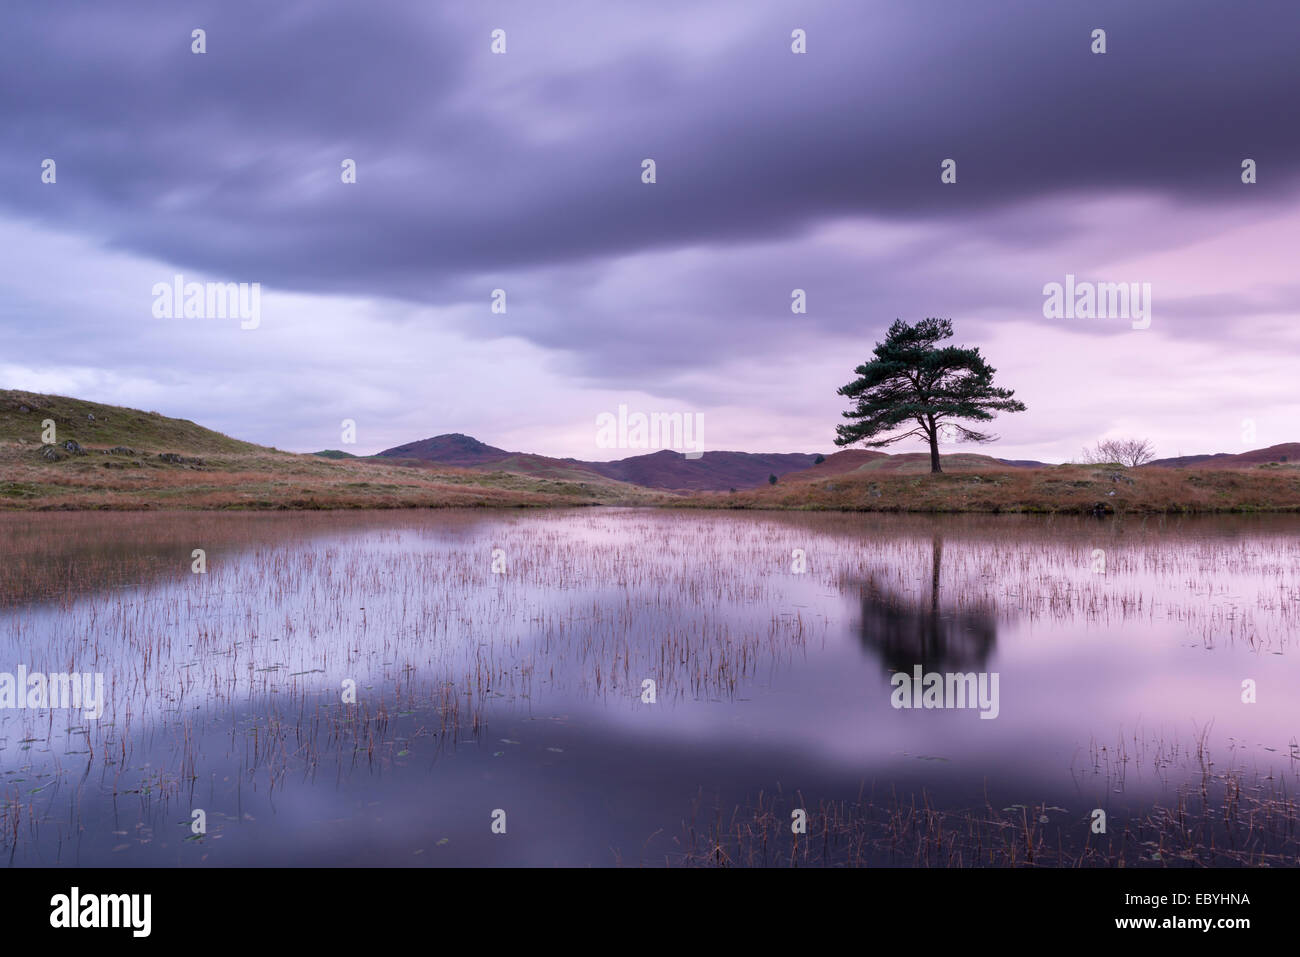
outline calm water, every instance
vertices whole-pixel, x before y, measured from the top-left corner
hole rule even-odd
[[[0,671],[103,673],[106,703],[97,722],[75,709],[0,709],[0,851],[11,865],[651,865],[701,863],[1061,863],[1177,863],[1206,858],[1213,835],[1218,862],[1296,862],[1295,791],[1300,782],[1300,520],[1295,517],[1129,520],[702,513],[604,509],[575,511],[239,515],[0,515]],[[893,708],[891,675],[921,671],[998,674],[997,718],[970,708]],[[808,836],[791,836],[791,810],[808,812]],[[207,573],[192,573],[193,549],[206,550]],[[1094,809],[1106,811],[1106,834],[1091,833]],[[206,835],[191,832],[194,810],[206,815]],[[1255,703],[1242,702],[1244,681],[1254,681]],[[495,812],[504,811],[505,834],[492,833]],[[344,702],[344,682],[355,682],[356,703]]]

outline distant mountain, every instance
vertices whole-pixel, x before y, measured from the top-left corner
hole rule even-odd
[[[452,433],[437,436],[388,449],[378,453],[379,457],[403,459],[413,459],[463,467],[472,467],[498,462],[515,454],[486,444],[464,434]]]
[[[1300,463],[1300,443],[1285,443],[1237,454],[1220,453],[1211,455],[1192,455],[1161,459],[1147,463],[1147,467],[1152,466],[1172,468],[1184,468],[1191,467],[1217,469],[1235,469],[1246,468],[1269,463]]]
[[[384,450],[376,456],[409,465],[432,464],[511,471],[546,477],[572,479],[583,475],[598,476],[651,488],[694,491],[751,488],[767,483],[770,475],[780,476],[809,467],[816,457],[814,453],[754,453],[723,451],[705,451],[699,459],[688,459],[680,452],[664,450],[608,462],[594,462],[511,452],[487,445],[469,436],[456,433],[441,435]]]

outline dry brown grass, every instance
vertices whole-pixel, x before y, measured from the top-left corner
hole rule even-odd
[[[97,448],[53,463],[40,459],[39,446],[11,443],[0,447],[0,510],[279,509],[380,509],[440,507],[528,507],[647,503],[657,496],[622,483],[557,481],[502,472],[487,473],[455,468],[413,469],[361,460],[339,460],[277,452],[231,453],[199,456],[201,462],[166,463],[152,451],[138,451],[135,456],[102,454]]]

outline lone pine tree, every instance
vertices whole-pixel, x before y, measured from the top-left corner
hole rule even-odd
[[[872,359],[854,369],[858,379],[838,389],[838,394],[853,400],[853,407],[841,414],[852,422],[837,426],[836,444],[843,447],[858,442],[869,448],[882,447],[912,436],[929,441],[932,474],[941,472],[938,445],[939,428],[949,425],[960,440],[980,443],[992,441],[997,437],[959,424],[956,420],[987,422],[998,412],[1024,412],[1025,404],[1013,398],[1014,391],[993,386],[994,371],[975,348],[936,345],[953,335],[951,320],[927,318],[911,325],[896,319],[883,342],[876,344]],[[873,437],[910,425],[907,431],[878,440]]]

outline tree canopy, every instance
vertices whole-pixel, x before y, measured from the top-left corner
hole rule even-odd
[[[1014,397],[1014,391],[993,385],[994,368],[988,365],[977,349],[938,344],[954,335],[950,319],[926,318],[912,325],[896,319],[883,341],[876,344],[872,358],[854,370],[858,378],[838,390],[838,394],[852,400],[852,407],[841,414],[851,422],[837,426],[836,445],[845,446],[860,442],[868,448],[882,447],[912,436],[929,442],[932,473],[940,472],[938,439],[940,428],[951,428],[959,441],[983,443],[998,438],[960,422],[984,423],[993,419],[998,412],[1022,412],[1027,407]],[[884,438],[875,438],[903,427],[907,430]]]

